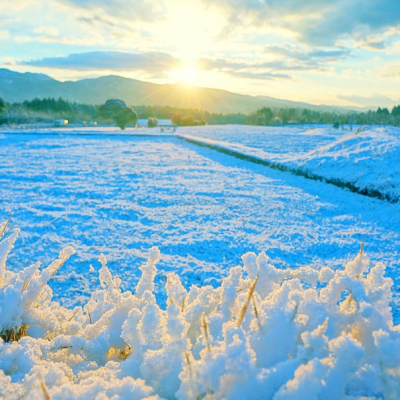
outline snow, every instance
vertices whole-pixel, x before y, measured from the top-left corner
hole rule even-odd
[[[190,128],[184,135],[193,136],[204,139],[208,143],[232,150],[296,170],[328,180],[332,180],[350,184],[362,191],[376,192],[383,197],[396,201],[400,199],[400,176],[397,171],[400,160],[400,129],[392,127],[369,127],[359,128],[352,131],[336,130],[332,128],[319,128],[315,129],[295,127],[281,128],[260,127],[244,128],[234,126],[226,128],[210,127],[206,129]]]
[[[1,312],[12,303],[15,319],[7,325],[2,322],[1,335],[9,326],[34,328],[32,332],[16,341],[5,342],[0,338],[0,398],[101,399],[191,399],[195,398],[226,399],[332,399],[377,398],[394,399],[400,397],[400,330],[393,324],[390,306],[392,280],[384,276],[385,268],[381,262],[373,266],[365,253],[361,252],[342,269],[333,270],[326,266],[323,272],[306,266],[301,269],[277,269],[264,252],[260,254],[248,253],[243,256],[243,264],[232,268],[219,286],[192,286],[189,292],[185,290],[178,275],[169,274],[167,284],[167,307],[163,310],[156,300],[153,281],[161,255],[157,246],[149,249],[147,262],[141,266],[141,278],[135,290],[123,292],[120,287],[121,279],[109,271],[105,255],[100,256],[102,267],[99,272],[100,288],[94,291],[86,304],[71,311],[52,301],[48,270],[27,267],[19,272],[7,271],[0,293]],[[66,247],[52,265],[57,265],[74,251]],[[8,246],[14,239],[12,235],[4,239]],[[19,293],[21,301],[15,299],[15,293]]]
[[[372,259],[384,262],[391,277],[398,283],[400,236],[399,204],[393,204],[347,192],[339,188],[266,168],[187,143],[174,137],[130,137],[128,131],[122,135],[93,135],[88,137],[63,134],[5,134],[0,147],[0,199],[4,221],[14,211],[9,227],[20,227],[22,231],[17,250],[11,253],[8,264],[11,270],[19,270],[26,264],[26,255],[30,254],[44,265],[49,265],[63,246],[72,245],[78,252],[66,263],[50,282],[56,299],[66,306],[72,307],[84,301],[98,283],[90,267],[97,271],[101,266],[96,261],[102,252],[107,256],[110,269],[123,277],[122,288],[127,289],[136,285],[140,274],[138,268],[146,257],[148,249],[157,244],[164,255],[155,282],[157,299],[165,302],[166,294],[164,286],[168,272],[178,272],[186,289],[193,283],[217,285],[229,268],[238,264],[243,253],[266,251],[278,267],[313,265],[326,265],[334,268],[344,265],[360,247],[363,238]]]
[[[86,135],[84,131],[1,132],[0,139],[0,221],[14,214],[0,243],[0,326],[2,332],[14,332],[9,343],[0,340],[0,398],[44,398],[47,391],[51,399],[222,398],[230,399],[359,398],[396,398],[400,397],[398,305],[400,230],[400,204],[363,196],[337,187],[259,165],[186,142],[178,137],[154,135],[154,129],[122,132],[96,129]],[[373,151],[365,152],[362,162],[351,164],[357,156],[337,144],[341,139],[348,148],[362,149],[357,135],[364,135],[371,149],[381,142],[381,172],[396,188],[396,129],[386,128],[379,137],[379,128],[356,134],[321,129],[317,131],[281,128],[267,136],[262,128],[236,127],[180,128],[177,134],[191,136],[258,157],[266,144],[254,138],[271,136],[270,159],[300,167],[300,158],[310,165],[321,156],[328,164],[335,153],[347,153],[348,169],[372,170]],[[371,178],[371,185],[383,192],[387,186]],[[315,173],[323,175],[322,164],[315,162]],[[279,148],[279,131],[281,144],[287,144],[286,156]],[[364,238],[364,251],[357,255]],[[13,341],[13,335],[28,335]],[[251,286],[255,284],[253,296],[249,296]]]

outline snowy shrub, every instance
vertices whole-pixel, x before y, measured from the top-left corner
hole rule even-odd
[[[392,281],[384,276],[385,268],[380,262],[371,267],[367,256],[362,251],[341,270],[334,271],[327,267],[315,270],[308,267],[281,270],[274,267],[265,253],[243,255],[243,266],[233,267],[219,288],[193,286],[187,291],[176,274],[168,275],[166,289],[168,298],[165,310],[158,305],[154,293],[154,280],[161,255],[157,247],[150,249],[147,262],[141,268],[142,276],[134,293],[120,291],[120,279],[109,271],[104,254],[100,256],[99,286],[85,306],[69,310],[52,301],[52,292],[47,282],[75,250],[69,247],[61,251],[58,259],[42,270],[36,263],[18,272],[6,271],[6,260],[20,231],[16,230],[0,243],[0,331],[0,398],[57,399],[309,399],[400,398],[400,331],[393,326],[390,306]],[[6,336],[5,331],[21,332],[22,326],[24,334]]]

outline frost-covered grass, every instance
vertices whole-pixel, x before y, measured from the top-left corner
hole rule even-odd
[[[238,126],[224,127],[215,127],[211,126],[203,128],[192,128],[185,130],[185,134],[202,138],[218,146],[274,163],[295,170],[299,170],[306,174],[312,175],[345,184],[349,184],[358,190],[371,193],[395,201],[400,200],[400,176],[398,172],[398,166],[400,159],[400,129],[392,127],[367,127],[342,131],[327,127],[314,129],[297,127],[282,127],[278,128],[264,127],[242,127]]]
[[[168,274],[166,283],[167,303],[165,310],[156,301],[154,280],[161,255],[157,247],[149,249],[147,262],[141,266],[141,277],[134,291],[122,291],[120,287],[122,276],[111,274],[104,255],[100,255],[101,268],[98,276],[101,286],[83,306],[67,309],[52,300],[52,291],[47,283],[64,262],[74,253],[74,248],[66,247],[51,265],[41,269],[37,263],[13,272],[6,269],[6,261],[20,230],[16,228],[0,245],[0,332],[26,326],[26,336],[7,342],[0,339],[0,397],[10,399],[144,399],[333,399],[396,399],[400,397],[400,330],[393,325],[390,306],[392,280],[384,276],[385,268],[383,264],[372,265],[362,249],[355,259],[336,271],[328,267],[315,268],[276,269],[265,253],[247,253],[242,258],[243,264],[232,268],[218,287],[194,285],[187,291],[176,273]]]

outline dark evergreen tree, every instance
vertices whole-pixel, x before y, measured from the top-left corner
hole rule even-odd
[[[394,106],[391,113],[394,116],[400,116],[400,105],[396,105],[398,106]]]

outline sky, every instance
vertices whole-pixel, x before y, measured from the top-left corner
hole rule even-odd
[[[197,86],[217,88],[244,94],[269,96],[284,99],[320,104],[356,106],[392,106],[400,103],[400,0],[132,0],[0,0],[0,67],[20,72],[40,72],[62,81],[97,77],[112,74],[161,84],[180,82]]]

